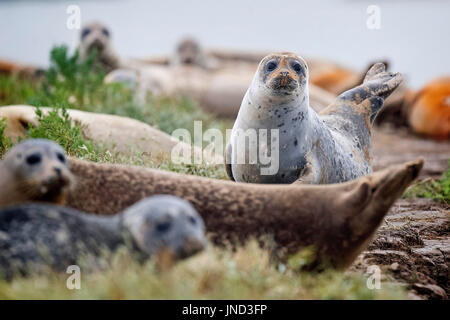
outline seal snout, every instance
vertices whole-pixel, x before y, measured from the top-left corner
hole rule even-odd
[[[194,236],[189,236],[185,238],[185,239],[182,246],[177,250],[177,257],[182,259],[196,254],[202,251],[206,248],[207,243],[205,239],[206,238]]]

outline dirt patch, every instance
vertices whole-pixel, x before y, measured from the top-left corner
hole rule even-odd
[[[387,279],[402,283],[407,287],[411,298],[430,299],[448,299],[450,295],[450,206],[426,199],[400,199],[392,208],[377,232],[367,250],[360,254],[351,269],[365,272],[370,265],[378,265]]]
[[[423,169],[419,178],[431,177],[436,179],[440,177],[447,168],[450,157],[450,142],[446,141],[441,142],[423,138],[410,134],[406,129],[396,128],[395,130],[387,127],[373,129],[373,166],[374,170],[378,170],[384,168],[389,165],[408,161],[423,157],[425,161]]]

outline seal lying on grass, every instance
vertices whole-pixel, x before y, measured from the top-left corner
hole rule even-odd
[[[23,202],[30,202],[34,201],[49,202],[59,204],[64,204],[67,191],[73,183],[73,177],[70,172],[66,157],[65,151],[57,144],[51,141],[42,139],[29,139],[15,146],[8,152],[0,163],[0,208],[6,206]]]
[[[85,214],[69,208],[51,205],[43,205],[31,204],[12,207],[0,212],[0,273],[9,278],[17,274],[26,274],[40,268],[50,267],[57,271],[64,271],[68,266],[76,264],[83,258],[98,258],[106,251],[114,251],[121,246],[126,246],[142,260],[155,255],[162,255],[176,260],[188,257],[204,249],[206,245],[203,221],[191,204],[174,196],[161,195],[144,199],[117,215],[110,217],[101,217]]]
[[[138,201],[143,197],[155,194],[171,194],[189,201],[193,204],[204,220],[208,231],[216,243],[221,244],[236,240],[244,241],[252,237],[272,235],[277,248],[286,248],[288,253],[294,253],[303,247],[314,245],[317,250],[317,261],[329,261],[334,267],[346,267],[364,249],[391,206],[417,176],[423,165],[423,160],[416,161],[390,167],[347,183],[328,185],[273,185],[247,184],[186,175],[159,170],[128,166],[97,164],[81,160],[71,159],[72,172],[77,178],[77,186],[69,195],[68,202],[70,206],[86,212],[101,214],[113,214]]]
[[[401,75],[386,72],[383,63],[375,64],[367,73],[363,84],[341,94],[334,103],[318,114],[310,107],[308,86],[309,72],[305,61],[293,53],[269,54],[261,62],[250,86],[243,100],[231,134],[231,139],[226,151],[227,172],[231,179],[239,182],[262,183],[292,183],[299,180],[304,183],[322,184],[343,182],[351,180],[371,172],[370,158],[371,146],[371,138],[370,133],[373,122],[384,101],[402,81]],[[271,162],[269,166],[262,157],[264,153],[271,154]],[[261,138],[261,132],[266,132],[267,136]]]

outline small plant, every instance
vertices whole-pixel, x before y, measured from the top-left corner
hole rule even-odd
[[[55,141],[65,149],[68,155],[82,157],[92,151],[94,147],[92,142],[86,140],[83,136],[81,126],[73,123],[67,111],[64,107],[59,108],[55,108],[46,114],[44,114],[40,108],[36,108],[36,114],[38,122],[38,127],[30,127],[27,134],[27,138],[41,138]]]
[[[414,197],[427,198],[439,201],[450,204],[450,159],[449,162],[449,167],[439,180],[435,180],[431,178],[426,179],[422,181],[417,182],[409,188],[407,190],[405,193],[405,197]]]
[[[11,148],[12,144],[11,140],[7,137],[5,136],[6,126],[6,119],[2,118],[0,118],[0,160],[5,155],[7,151]]]
[[[30,99],[31,104],[39,106],[50,106],[61,105],[73,108],[82,106],[94,102],[97,91],[103,86],[104,72],[96,68],[95,72],[93,67],[96,55],[94,50],[84,62],[80,60],[78,50],[70,57],[67,46],[59,46],[52,49],[50,56],[50,66],[46,73],[45,80],[43,81],[41,89],[36,96]]]

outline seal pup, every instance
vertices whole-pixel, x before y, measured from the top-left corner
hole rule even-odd
[[[362,85],[347,91],[338,96],[335,102],[317,114],[310,106],[308,84],[308,66],[302,58],[292,53],[281,53],[266,56],[261,62],[250,86],[243,100],[236,120],[232,130],[230,142],[226,150],[226,168],[229,176],[233,181],[255,183],[282,183],[287,184],[296,182],[319,184],[336,183],[351,180],[371,172],[370,158],[371,154],[370,132],[374,118],[382,106],[385,98],[402,82],[401,74],[386,73],[384,64],[375,64],[367,73]],[[270,152],[269,164],[265,163],[267,159]]]
[[[347,267],[365,247],[393,203],[417,176],[423,166],[423,160],[396,165],[346,183],[325,185],[270,185],[239,183],[139,167],[92,163],[87,161],[71,159],[71,168],[78,181],[77,186],[69,194],[68,205],[82,211],[99,214],[113,214],[147,196],[158,194],[169,194],[180,197],[192,203],[204,220],[210,238],[217,244],[224,244],[272,235],[278,253],[294,253],[302,248],[312,245],[317,249],[317,261],[329,261],[334,267]]]
[[[54,205],[28,204],[11,207],[0,212],[0,273],[8,279],[17,274],[25,275],[32,271],[39,271],[46,267],[59,271],[65,271],[68,266],[80,263],[81,259],[95,259],[87,261],[96,263],[98,258],[104,257],[104,253],[112,253],[122,246],[126,246],[138,261],[143,262],[153,256],[167,261],[168,257],[173,261],[189,257],[203,250],[207,243],[204,233],[204,223],[192,205],[186,201],[170,195],[158,195],[144,199],[117,215],[110,217],[89,215],[69,208]]]
[[[82,27],[80,34],[79,52],[81,60],[86,60],[94,50],[97,54],[94,66],[101,67],[105,72],[109,72],[120,67],[120,61],[115,52],[112,46],[111,33],[109,29],[103,24],[99,22],[90,22]]]
[[[51,141],[42,139],[31,139],[22,142],[11,149],[0,163],[0,208],[10,205],[25,202],[32,202],[37,201],[64,204],[67,192],[73,181],[73,177],[70,172],[68,162],[66,158],[65,151],[57,144]]]

